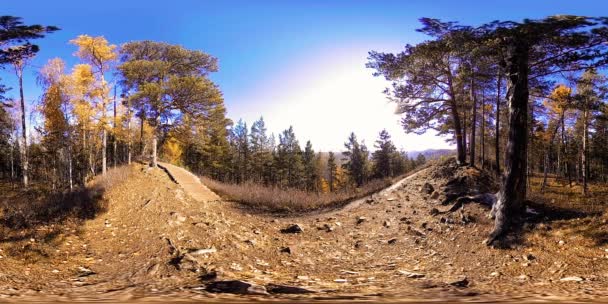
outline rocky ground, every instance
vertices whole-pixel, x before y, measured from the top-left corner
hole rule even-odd
[[[433,300],[439,298],[457,301],[528,299],[608,299],[608,253],[606,216],[569,212],[546,214],[542,206],[534,206],[539,214],[533,222],[526,224],[522,237],[512,242],[505,248],[488,248],[482,243],[492,227],[487,207],[472,203],[453,213],[443,214],[450,206],[443,206],[445,184],[456,177],[479,191],[494,191],[495,185],[490,177],[472,168],[457,168],[452,161],[421,170],[390,189],[337,210],[285,216],[255,212],[233,203],[220,200],[195,201],[162,170],[133,165],[126,180],[108,189],[100,198],[106,207],[90,218],[37,226],[16,232],[3,229],[0,241],[0,301],[109,299],[125,301],[203,300],[207,301],[282,300],[384,301]]]

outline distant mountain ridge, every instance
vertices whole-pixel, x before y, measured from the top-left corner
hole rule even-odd
[[[424,155],[427,160],[436,159],[445,156],[454,155],[457,151],[454,149],[425,149],[427,150],[415,151],[405,151],[409,158],[416,158],[420,154]],[[338,164],[342,164],[344,156],[342,152],[334,152],[335,157]],[[328,157],[329,152],[320,152],[322,158],[325,162]]]
[[[415,151],[407,151],[407,153],[410,158],[414,158],[418,157],[419,154],[422,154],[427,160],[439,158],[443,156],[447,156],[452,155],[456,153],[456,149],[425,149],[427,150]]]

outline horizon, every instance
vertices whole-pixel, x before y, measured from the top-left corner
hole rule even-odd
[[[304,3],[265,2],[261,5],[242,1],[223,3],[189,1],[165,8],[146,1],[143,9],[140,1],[125,3],[110,0],[102,9],[87,8],[85,4],[73,0],[59,3],[41,3],[38,10],[31,10],[27,4],[11,2],[5,5],[4,14],[22,17],[26,24],[56,25],[62,29],[34,43],[41,45],[41,51],[23,74],[28,113],[40,98],[41,88],[36,85],[36,71],[51,58],[58,57],[66,61],[66,70],[70,69],[77,60],[72,54],[76,49],[67,42],[80,34],[101,35],[117,46],[132,40],[154,40],[180,44],[187,48],[200,50],[218,58],[220,70],[210,76],[223,92],[228,117],[235,123],[242,118],[249,128],[254,120],[264,117],[268,130],[276,135],[291,125],[301,145],[310,140],[316,151],[341,151],[349,133],[353,132],[371,148],[382,128],[388,130],[397,148],[406,151],[421,151],[429,149],[454,149],[447,141],[451,136],[437,136],[432,130],[422,135],[405,134],[394,111],[395,105],[388,102],[382,90],[390,84],[383,79],[372,75],[372,70],[365,68],[368,51],[397,52],[406,44],[413,44],[424,40],[425,36],[416,32],[421,16],[474,25],[498,19],[505,20],[521,20],[525,15],[534,18],[565,13],[587,15],[600,9],[599,3],[592,8],[579,6],[566,1],[552,1],[549,9],[540,2],[528,4],[531,10],[519,11],[511,5],[472,1],[456,4],[445,1],[443,5],[433,5],[416,1],[405,3],[392,1],[375,4],[355,1],[347,5],[340,1],[311,1]],[[16,78],[9,68],[0,72],[3,82],[13,89],[6,94],[10,98],[17,97]],[[142,9],[138,16],[129,16],[130,8]],[[482,16],[474,12],[475,8],[486,13]]]

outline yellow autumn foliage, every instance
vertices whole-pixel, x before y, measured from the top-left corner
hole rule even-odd
[[[105,71],[108,60],[109,61],[117,59],[116,45],[112,45],[102,36],[94,37],[87,35],[80,35],[76,38],[69,41],[78,47],[78,51],[74,55],[89,63],[94,65],[100,69]]]
[[[564,112],[567,106],[571,102],[572,94],[572,89],[562,84],[556,87],[552,92],[549,97],[549,98],[544,101],[543,104],[550,112],[555,114],[560,115]]]
[[[163,158],[168,162],[177,165],[182,165],[182,161],[183,149],[181,144],[178,140],[173,137],[169,137],[164,143],[162,147]]]

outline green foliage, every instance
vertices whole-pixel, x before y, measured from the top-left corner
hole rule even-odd
[[[260,117],[259,120],[255,121],[252,125],[250,133],[250,141],[251,161],[250,159],[251,175],[253,181],[266,184],[267,185],[273,182],[272,178],[273,176],[273,161],[274,143],[272,139],[268,136],[267,131],[263,117]]]
[[[346,151],[343,153],[345,162],[342,166],[347,172],[357,187],[361,187],[366,182],[369,175],[368,168],[369,162],[368,164],[369,153],[365,144],[358,142],[355,134],[352,132],[345,144]]]
[[[181,115],[187,114],[194,119],[208,119],[213,115],[223,111],[212,112],[217,108],[223,109],[223,99],[218,87],[207,77],[209,73],[217,71],[217,59],[200,51],[188,50],[180,46],[157,42],[147,41],[128,42],[121,47],[120,54],[121,64],[118,69],[122,77],[122,83],[134,107],[139,109],[154,127],[166,126],[169,122]]]
[[[310,141],[307,141],[304,152],[302,156],[303,166],[303,170],[304,188],[309,191],[318,191],[319,189],[318,185],[319,173],[317,170],[316,157]]]
[[[189,50],[177,45],[150,41],[137,41],[123,44],[120,51],[120,65],[118,69],[122,77],[121,83],[129,103],[141,119],[147,121],[154,129],[154,136],[166,137],[169,132],[179,130],[184,138],[179,139],[186,144],[184,151],[185,163],[194,170],[219,178],[224,176],[230,167],[230,160],[227,127],[232,123],[227,118],[222,94],[217,85],[208,78],[209,74],[218,70],[217,59],[201,51]],[[243,172],[243,178],[247,173]]]
[[[382,130],[379,135],[379,137],[376,142],[375,147],[377,150],[372,153],[372,159],[374,163],[374,177],[380,178],[391,177],[395,175],[395,158],[399,156],[393,143],[390,136],[386,130]]]
[[[302,152],[298,141],[291,126],[280,134],[279,135],[279,142],[275,159],[275,168],[278,178],[278,184],[282,186],[297,188],[301,187],[303,183],[303,171]]]
[[[234,166],[234,170],[237,183],[243,182],[249,179],[251,154],[250,147],[248,129],[247,124],[241,120],[239,120],[232,130],[230,142],[233,152],[233,158],[232,165]]]
[[[0,64],[8,64],[23,65],[23,61],[34,56],[39,50],[38,46],[30,43],[30,40],[44,38],[45,34],[60,30],[54,26],[30,25],[24,25],[21,17],[7,16],[0,16]]]

